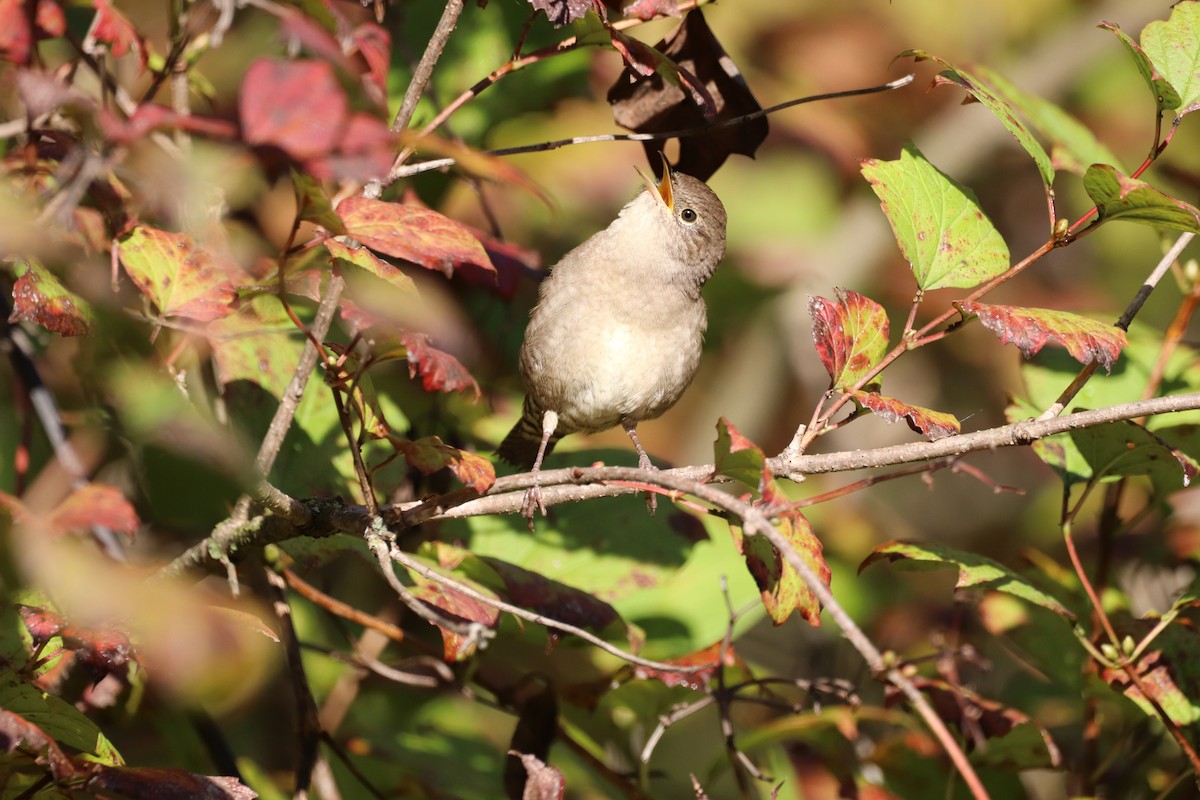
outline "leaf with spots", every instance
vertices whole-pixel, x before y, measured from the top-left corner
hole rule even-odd
[[[794,613],[798,613],[815,628],[820,625],[820,603],[792,565],[762,535],[746,536],[740,528],[731,525],[735,543],[742,553],[748,568],[760,591],[763,604],[775,625],[781,625]],[[793,510],[775,517],[773,524],[807,564],[827,588],[830,584],[831,573],[823,555],[823,547],[806,518],[798,511]]]
[[[859,574],[871,564],[881,561],[887,561],[907,570],[918,571],[952,567],[959,570],[955,588],[1000,592],[1018,597],[1048,610],[1070,621],[1074,621],[1075,615],[1056,599],[1007,567],[989,558],[941,545],[893,541],[878,546],[859,566]]]
[[[12,323],[22,321],[32,322],[62,336],[78,336],[90,334],[94,328],[96,319],[94,311],[88,302],[64,287],[55,275],[37,261],[32,260],[17,263],[15,270],[18,277],[13,286],[13,310],[8,321]]]
[[[982,324],[1005,344],[1015,344],[1026,358],[1031,358],[1049,343],[1056,343],[1065,347],[1070,355],[1082,364],[1096,363],[1109,371],[1128,343],[1125,333],[1120,328],[1071,313],[1049,309],[1031,308],[970,302],[955,303],[965,317],[977,316]]]
[[[958,434],[961,428],[960,424],[954,415],[908,404],[894,398],[882,395],[877,392],[867,392],[859,390],[851,393],[852,398],[888,423],[893,423],[904,420],[913,431],[924,435],[931,440],[935,440]]]
[[[429,336],[416,333],[405,333],[400,336],[400,340],[405,349],[411,377],[421,376],[423,388],[427,391],[451,392],[473,390],[476,401],[480,396],[480,388],[468,371],[456,358],[429,345]]]
[[[831,386],[840,390],[848,389],[869,373],[883,358],[887,350],[890,333],[890,326],[885,310],[875,301],[851,290],[836,289],[836,302],[820,297],[811,297],[809,303],[809,313],[813,320],[813,335],[817,353],[831,379]]]
[[[1095,164],[1088,169],[1084,177],[1084,186],[1102,220],[1119,219],[1200,234],[1200,210],[1188,203],[1171,197],[1143,181],[1123,175],[1114,168],[1105,164]]]
[[[373,250],[451,275],[457,267],[468,264],[495,271],[483,246],[464,225],[433,210],[421,207],[359,197],[351,197],[342,202],[337,209],[349,235]]]
[[[938,170],[910,142],[897,161],[885,162],[869,159],[862,163],[862,172],[879,198],[901,250],[911,267],[920,289],[970,288],[1004,272],[1009,267],[1009,253],[1005,241],[983,213],[973,193]]]
[[[1179,93],[1168,79],[1161,74],[1147,53],[1115,24],[1106,21],[1097,26],[1116,35],[1134,61],[1135,65],[1151,91],[1156,103],[1158,114],[1162,115],[1164,111],[1177,109],[1181,103],[1181,98]]]
[[[230,260],[219,257],[200,246],[187,234],[177,234],[141,225],[119,239],[121,263],[139,290],[155,304],[163,316],[178,316],[203,321],[212,321],[232,314],[237,295],[235,281],[242,284],[246,279],[239,267]]]
[[[293,158],[301,161],[324,156],[336,148],[345,128],[348,112],[348,100],[329,62],[310,60],[281,61],[258,59],[246,70],[239,99],[239,114],[245,140],[252,145],[272,145],[282,150]]]
[[[754,491],[761,494],[773,478],[762,450],[738,431],[730,421],[721,416],[717,424],[717,439],[714,445],[716,473],[733,479]]]
[[[994,115],[1033,159],[1044,184],[1048,188],[1052,185],[1055,175],[1054,167],[1049,156],[1011,105],[976,75],[961,66],[956,66],[923,50],[909,50],[900,56],[910,56],[919,61],[927,59],[935,61],[946,68],[935,80],[935,85],[956,85],[965,89]]]
[[[1192,2],[1175,3],[1168,21],[1153,21],[1143,29],[1140,37],[1143,50],[1157,69],[1177,92],[1179,96],[1178,113],[1179,118],[1200,108],[1200,3]]]
[[[401,452],[408,463],[426,475],[448,468],[455,476],[467,486],[482,494],[488,490],[496,479],[494,467],[491,462],[481,456],[447,445],[438,436],[427,436],[416,440],[406,440],[395,437],[388,437],[393,445]]]

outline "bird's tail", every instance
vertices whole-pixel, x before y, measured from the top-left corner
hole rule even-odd
[[[527,406],[521,418],[514,426],[497,449],[496,454],[507,463],[525,470],[531,470],[536,459],[542,435],[542,415]],[[560,436],[552,436],[547,444],[546,455],[550,453]]]

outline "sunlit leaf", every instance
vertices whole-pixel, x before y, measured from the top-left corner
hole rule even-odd
[[[977,76],[962,66],[952,64],[923,50],[911,50],[900,55],[912,55],[916,60],[931,59],[947,68],[938,77],[937,82],[961,86],[983,105],[989,109],[1033,159],[1045,186],[1051,187],[1055,174],[1050,158],[1009,103]]]
[[[1026,358],[1030,358],[1051,342],[1064,346],[1073,358],[1083,364],[1097,363],[1110,371],[1121,352],[1128,344],[1124,331],[1119,328],[1067,312],[1050,309],[1029,308],[973,302],[961,302],[955,304],[965,316],[977,316],[982,324],[999,338],[1003,344],[1015,344]]]
[[[1000,74],[986,67],[980,66],[975,69],[1006,102],[1021,112],[1038,132],[1053,144],[1051,154],[1057,168],[1066,169],[1082,175],[1090,165],[1097,163],[1109,164],[1120,169],[1121,165],[1116,157],[1096,136],[1089,128],[1058,106],[1042,97],[1025,92],[1017,87]]]
[[[363,244],[377,251],[450,275],[461,265],[470,264],[490,270],[494,269],[481,243],[460,223],[435,211],[421,207],[353,196],[342,202],[336,210],[345,224],[347,233]]]
[[[1179,103],[1169,108],[1180,108],[1177,115],[1181,117],[1200,108],[1200,4],[1193,2],[1182,2],[1174,5],[1169,19],[1165,21],[1157,20],[1150,23],[1143,29],[1140,38],[1142,48],[1155,67],[1178,93]]]
[[[1089,167],[1084,177],[1084,187],[1095,205],[1101,219],[1121,219],[1164,227],[1187,232],[1200,233],[1200,212],[1192,205],[1174,198],[1142,181],[1123,175],[1109,165],[1097,164]]]
[[[413,279],[396,267],[380,258],[365,247],[352,248],[334,239],[328,239],[322,242],[336,262],[341,261],[359,267],[378,277],[404,292],[417,296],[417,288]]]
[[[837,289],[837,302],[818,297],[810,297],[809,312],[813,322],[813,335],[819,358],[829,374],[833,388],[845,390],[857,383],[881,361],[887,350],[890,333],[889,323],[885,310],[876,302],[851,290]]]
[[[815,627],[820,625],[820,605],[816,596],[792,566],[766,538],[760,535],[747,536],[738,528],[731,525],[735,542],[742,552],[746,564],[760,591],[763,604],[775,625],[781,625],[795,612]],[[775,528],[792,546],[822,583],[829,587],[831,574],[823,555],[823,547],[806,518],[796,510],[777,517],[774,521]]]
[[[924,435],[932,441],[960,433],[961,427],[957,419],[951,414],[905,403],[895,398],[889,397],[876,392],[858,390],[850,393],[854,399],[886,422],[893,423],[904,420],[913,431]]]
[[[1103,21],[1098,27],[1108,30],[1116,35],[1134,61],[1139,72],[1145,80],[1153,95],[1160,115],[1164,110],[1173,110],[1179,108],[1181,101],[1179,93],[1172,85],[1170,81],[1161,74],[1145,51],[1115,24]]]
[[[157,307],[164,316],[181,316],[203,321],[215,320],[233,313],[236,296],[235,281],[240,282],[244,277],[236,265],[218,257],[199,245],[187,234],[169,232],[142,225],[135,228],[119,240],[121,262],[136,285]]]
[[[898,161],[886,162],[869,159],[862,162],[862,172],[879,198],[901,250],[908,261],[921,289],[970,288],[1004,272],[1010,266],[1007,244],[980,209],[973,193],[936,169],[913,144],[908,144]]]
[[[879,546],[860,564],[859,572],[877,561],[887,561],[899,567],[909,565],[916,568],[954,567],[959,571],[955,588],[997,591],[1016,596],[1073,621],[1075,616],[1057,600],[1008,568],[988,558],[941,545],[894,541]]]

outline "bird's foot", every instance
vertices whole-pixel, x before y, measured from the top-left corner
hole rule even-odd
[[[646,491],[644,495],[645,504],[650,515],[654,517],[657,507],[657,493],[652,491]],[[639,456],[639,468],[645,470],[657,470],[646,453],[642,452]]]
[[[520,511],[521,515],[526,518],[530,532],[534,531],[533,519],[536,511],[540,510],[543,517],[547,516],[547,511],[544,502],[540,483],[535,482],[533,486],[529,487],[526,491],[523,500]]]

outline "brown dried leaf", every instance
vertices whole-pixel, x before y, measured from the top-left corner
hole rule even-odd
[[[602,6],[592,0],[528,0],[534,11],[543,11],[551,23],[556,28],[561,28],[584,17],[591,10],[597,10],[603,17],[604,13]]]
[[[655,47],[676,67],[674,74],[660,63],[639,63],[646,58],[640,51],[623,53],[630,64],[609,90],[608,96],[616,123],[629,130],[646,133],[658,133],[699,127],[706,123],[733,119],[761,109],[737,67],[708,27],[701,11],[693,10]],[[769,127],[765,117],[736,126],[712,130],[680,139],[680,153],[676,169],[704,180],[714,174],[730,154],[737,153],[752,157],[766,137]],[[658,160],[654,153],[664,148],[665,142],[643,143],[649,161],[657,167]],[[622,37],[613,37],[614,46],[620,47]]]

